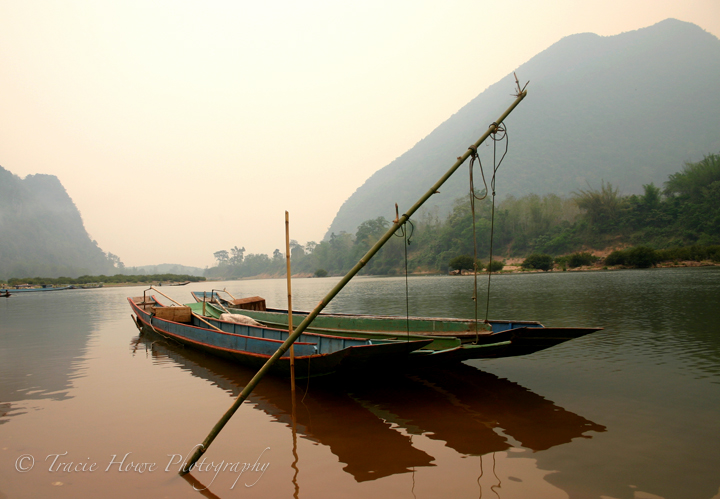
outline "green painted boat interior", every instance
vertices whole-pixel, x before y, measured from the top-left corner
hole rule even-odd
[[[329,315],[317,316],[307,330],[308,332],[349,337],[393,340],[419,340],[432,338],[434,342],[423,348],[431,350],[444,350],[456,348],[461,345],[461,340],[454,337],[436,337],[429,334],[412,334],[432,330],[426,325],[418,330],[412,328],[415,323],[426,322],[422,319],[410,319],[410,327],[411,333],[407,333],[407,324],[405,318]],[[275,311],[259,311],[228,308],[229,313],[244,315],[250,317],[266,326],[283,329],[288,327],[288,314]],[[221,314],[227,312],[216,305],[206,302],[204,315],[202,302],[188,304],[194,313],[220,319]],[[293,313],[293,324],[299,324],[307,314]],[[467,325],[463,323],[463,328],[456,330],[464,332],[468,331]]]

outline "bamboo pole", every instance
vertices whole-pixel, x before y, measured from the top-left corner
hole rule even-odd
[[[415,204],[393,223],[391,227],[345,276],[333,288],[318,304],[256,374],[244,388],[233,404],[219,420],[202,443],[198,445],[194,453],[183,467],[179,474],[188,473],[197,461],[207,450],[209,446],[232,416],[278,359],[287,351],[294,342],[317,316],[352,278],[357,274],[394,234],[447,180],[467,159],[472,154],[469,147],[462,156],[458,157],[454,164]],[[515,100],[510,106],[484,133],[472,146],[475,150],[488,138],[527,95],[527,90],[519,91]]]
[[[288,305],[288,334],[292,335],[293,331],[292,316],[292,301],[291,278],[290,238],[289,237],[289,215],[288,211],[285,211],[286,253],[287,281]],[[290,361],[291,383],[291,391],[294,398],[295,388],[295,371],[294,367],[295,362],[294,353],[294,345],[290,344]]]
[[[199,320],[204,323],[208,326],[218,331],[223,332],[221,329],[209,323],[200,316],[195,313],[191,311],[191,314]],[[178,302],[163,293],[156,288],[152,286],[149,288],[152,289],[179,306],[185,306]]]

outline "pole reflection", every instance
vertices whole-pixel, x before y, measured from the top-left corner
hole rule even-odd
[[[373,376],[313,379],[298,385],[297,403],[292,395],[289,379],[268,377],[258,386],[248,400],[253,406],[290,428],[292,441],[293,497],[300,497],[298,437],[326,446],[343,465],[343,470],[358,483],[404,473],[413,473],[413,487],[417,468],[432,467],[439,456],[433,456],[412,442],[415,435],[438,441],[463,456],[481,456],[481,466],[478,487],[482,476],[482,457],[504,451],[520,445],[533,451],[545,450],[578,438],[591,438],[591,432],[605,432],[604,427],[567,410],[515,383],[464,364],[458,364],[448,368]],[[212,382],[235,398],[255,372],[221,359],[175,345],[162,339],[143,335],[134,339],[131,351],[145,350],[154,360],[166,365],[170,362],[195,376]]]

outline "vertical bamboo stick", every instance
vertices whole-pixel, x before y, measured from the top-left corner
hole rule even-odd
[[[290,248],[289,225],[289,212],[285,210],[286,245],[287,282],[288,304],[288,330],[290,336],[293,332],[292,311],[291,271]],[[294,398],[295,393],[295,381],[294,358],[294,347],[291,343],[290,350],[290,361],[291,383],[291,390]]]

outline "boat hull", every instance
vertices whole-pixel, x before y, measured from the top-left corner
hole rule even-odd
[[[537,321],[489,320],[487,330],[485,324],[465,319],[358,315],[354,314],[324,314],[320,313],[307,329],[320,334],[333,334],[361,338],[411,339],[432,338],[433,342],[421,352],[416,352],[413,357],[428,356],[421,363],[438,362],[455,362],[472,359],[510,357],[531,354],[603,329],[601,328],[546,327]],[[223,307],[231,313],[248,316],[266,325],[279,328],[287,327],[288,315],[287,310],[269,309],[262,311],[232,308],[226,300]],[[192,292],[197,303],[191,305],[197,313],[219,316],[222,312],[216,305],[206,302],[203,309],[203,296],[223,302],[216,292],[213,296],[206,292]],[[308,312],[293,312],[293,323],[299,323],[307,316]]]
[[[153,315],[151,306],[159,306],[156,301],[140,303],[137,299],[129,298],[137,326],[142,332],[155,334],[170,341],[210,353],[255,368],[263,366],[282,344],[287,337],[287,331],[232,323],[208,318],[204,320],[222,331],[207,327],[200,327],[197,321],[188,324],[162,319]],[[317,337],[308,334],[302,336],[293,346],[295,353],[295,375],[300,378],[326,375],[341,372],[348,372],[365,368],[370,369],[394,368],[406,364],[410,353],[427,345],[431,340],[404,342],[375,342],[351,338],[333,337],[321,335]],[[290,374],[290,352],[286,351],[273,366],[272,373],[284,375]]]

